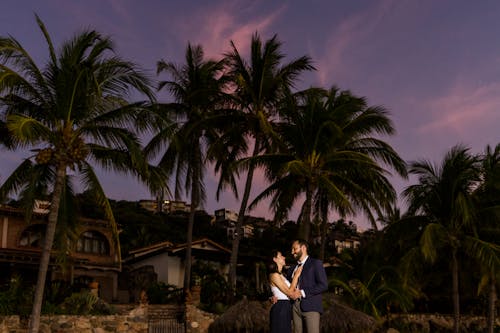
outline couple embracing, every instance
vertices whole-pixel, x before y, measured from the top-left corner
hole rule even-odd
[[[298,239],[293,242],[291,252],[296,262],[285,272],[285,258],[280,251],[274,251],[268,265],[269,275],[269,280],[273,294],[272,299],[273,305],[271,309],[270,316],[271,333],[291,333],[293,324],[293,333],[320,333],[320,316],[323,311],[322,304],[322,293],[328,289],[328,284],[326,275],[322,261],[309,257],[308,252],[308,243],[304,240]]]

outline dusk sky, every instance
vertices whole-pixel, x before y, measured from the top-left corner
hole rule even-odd
[[[217,58],[228,49],[231,39],[243,53],[247,50],[253,33],[258,32],[265,40],[277,33],[289,60],[306,54],[311,57],[317,70],[301,77],[298,89],[321,85],[327,88],[333,85],[367,98],[369,105],[383,105],[388,109],[397,131],[396,136],[385,138],[407,162],[424,158],[438,163],[452,146],[461,143],[470,147],[472,152],[482,152],[488,144],[494,147],[500,140],[500,2],[495,0],[479,1],[435,0],[353,1],[342,0],[276,1],[263,0],[251,1],[208,1],[58,0],[2,0],[0,7],[0,34],[16,37],[42,66],[48,57],[45,41],[35,22],[34,13],[38,14],[45,24],[56,45],[85,28],[92,28],[113,38],[119,56],[138,63],[156,79],[155,68],[158,60],[182,62],[187,43],[202,44],[207,56]],[[152,198],[147,189],[131,178],[101,172],[101,179],[108,197],[115,199],[137,200]],[[207,213],[223,207],[237,211],[240,205],[229,192],[217,203],[213,191],[217,178],[209,171],[207,175]],[[0,182],[4,180],[27,155],[1,149]],[[271,217],[266,203],[251,211],[251,215]],[[394,178],[392,182],[399,193],[412,182]],[[260,176],[255,180],[254,195],[264,187],[265,180]],[[366,227],[362,217],[352,219]]]

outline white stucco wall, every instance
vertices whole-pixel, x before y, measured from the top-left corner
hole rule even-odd
[[[134,269],[144,266],[148,266],[149,265],[153,266],[158,277],[158,282],[165,282],[163,283],[174,285],[180,288],[183,286],[184,269],[181,265],[181,258],[173,256],[168,256],[167,252],[159,255],[149,258],[142,260],[139,265],[135,264],[133,265]]]

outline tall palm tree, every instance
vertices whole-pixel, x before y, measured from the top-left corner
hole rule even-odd
[[[185,55],[185,63],[180,65],[162,60],[158,62],[157,69],[158,74],[165,72],[170,76],[170,80],[160,82],[159,90],[164,89],[171,93],[175,102],[161,105],[162,109],[169,118],[174,120],[170,127],[159,128],[156,134],[145,148],[146,156],[153,156],[168,145],[159,162],[158,166],[169,174],[173,174],[175,178],[175,197],[180,198],[185,191],[191,199],[187,236],[187,243],[185,265],[184,288],[187,292],[190,288],[191,268],[191,250],[194,221],[196,211],[204,202],[206,198],[204,181],[207,159],[207,151],[211,143],[217,139],[217,133],[215,125],[216,111],[226,95],[224,92],[226,81],[223,73],[224,61],[205,60],[202,46],[188,44]]]
[[[469,153],[468,148],[459,145],[454,147],[446,154],[440,166],[436,166],[425,160],[418,161],[411,163],[409,172],[418,177],[418,183],[407,187],[403,193],[408,203],[408,214],[417,215],[426,220],[420,239],[420,249],[425,259],[434,263],[438,256],[447,253],[451,258],[452,292],[454,319],[454,332],[459,332],[460,318],[459,295],[459,270],[458,255],[459,251],[481,245],[476,237],[469,236],[477,219],[472,193],[479,181],[480,171],[478,158]]]
[[[18,147],[31,148],[34,154],[26,159],[14,172],[10,179],[0,190],[1,195],[23,189],[23,185],[30,184],[28,172],[35,162],[38,169],[45,169],[44,173],[51,185],[51,205],[41,258],[30,323],[30,332],[38,332],[44,287],[65,184],[69,170],[80,175],[83,186],[95,192],[115,232],[115,241],[118,245],[118,234],[110,206],[90,161],[95,162],[105,169],[146,175],[146,167],[136,135],[126,126],[134,121],[134,112],[141,104],[130,104],[126,99],[131,91],[138,91],[153,99],[148,80],[134,64],[123,60],[114,54],[111,40],[95,31],[85,31],[64,42],[58,54],[43,23],[37,16],[36,20],[47,42],[49,58],[44,68],[39,68],[30,55],[14,37],[0,37],[0,105],[2,114],[6,116],[7,127]]]
[[[381,225],[385,227],[398,222],[399,221],[403,218],[403,215],[402,215],[399,207],[395,204],[394,204],[386,211],[384,215],[378,217],[377,220]]]
[[[488,145],[486,148],[481,160],[481,183],[474,193],[477,199],[479,207],[477,235],[480,239],[492,244],[500,245],[499,241],[500,231],[500,144],[493,149]],[[494,332],[495,314],[495,305],[497,297],[497,292],[496,288],[497,282],[497,277],[500,272],[500,258],[497,254],[491,253],[485,252],[478,256],[483,272],[481,281],[480,290],[487,286],[488,292],[488,333]]]
[[[286,216],[293,204],[301,195],[305,195],[300,217],[301,237],[311,238],[310,228],[312,208],[316,207],[316,212],[326,223],[328,207],[333,208],[343,216],[354,213],[361,209],[370,217],[372,210],[381,213],[395,200],[395,192],[387,178],[387,171],[383,168],[382,163],[389,165],[401,175],[406,176],[406,165],[393,149],[388,144],[373,135],[392,134],[394,130],[385,110],[380,107],[368,107],[365,100],[334,87],[329,90],[314,88],[296,94],[291,103],[285,106],[278,132],[284,148],[276,154],[265,156],[258,160],[266,166],[271,185],[254,200],[253,204],[266,197],[273,196],[272,204],[279,218]]]
[[[275,135],[272,123],[276,115],[276,108],[282,98],[289,90],[293,88],[300,74],[313,69],[310,58],[305,55],[287,63],[283,63],[285,56],[281,49],[282,44],[275,35],[264,43],[256,32],[251,39],[249,61],[245,60],[232,40],[231,43],[231,51],[225,55],[229,63],[229,74],[234,84],[236,102],[240,112],[240,117],[234,119],[242,119],[236,127],[240,137],[253,139],[253,150],[250,156],[257,156],[270,148],[270,139]],[[233,241],[230,262],[229,282],[234,291],[236,284],[236,271],[240,239],[243,232],[243,223],[249,200],[255,168],[255,164],[251,161],[246,168],[247,174],[239,211],[235,235]],[[247,153],[246,149],[251,145],[241,144],[243,151],[233,152],[232,156],[237,157]]]

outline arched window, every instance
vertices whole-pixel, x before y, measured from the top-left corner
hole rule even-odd
[[[109,255],[109,244],[107,238],[102,234],[98,232],[94,231],[87,231],[82,233],[79,238],[77,244],[77,252],[94,254],[103,255]]]
[[[36,224],[28,227],[22,232],[18,246],[25,247],[42,248],[45,237],[46,226],[42,224]]]

